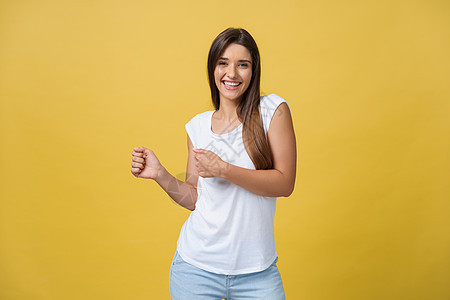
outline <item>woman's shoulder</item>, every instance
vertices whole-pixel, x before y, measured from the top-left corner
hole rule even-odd
[[[285,99],[278,95],[273,93],[271,94],[261,96],[260,104],[262,108],[275,108],[282,103],[284,102],[288,103],[287,102]]]
[[[260,104],[262,112],[263,111],[268,111],[273,113],[281,103],[286,102],[284,103],[288,104],[286,100],[280,96],[276,94],[269,94],[261,97]]]
[[[209,110],[211,111],[206,111],[195,115],[192,117],[191,118],[188,123],[197,122],[201,122],[208,119],[208,117],[210,117],[214,111],[215,110]]]

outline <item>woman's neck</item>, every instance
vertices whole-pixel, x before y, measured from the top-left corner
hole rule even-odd
[[[236,110],[238,102],[226,99],[221,99],[220,101],[220,105],[219,109],[214,115],[216,118],[227,123],[231,123],[235,121],[238,119]]]

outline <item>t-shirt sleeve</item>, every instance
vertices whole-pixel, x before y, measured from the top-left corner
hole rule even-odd
[[[269,94],[271,95],[266,95],[261,98],[260,104],[261,112],[261,116],[263,121],[264,129],[266,133],[268,132],[271,121],[279,105],[284,102],[288,105],[289,111],[290,109],[289,105],[286,100],[279,96],[275,94]]]
[[[196,136],[195,131],[196,133],[196,128],[198,116],[194,116],[189,122],[185,124],[186,131],[195,149],[196,148],[197,148]]]

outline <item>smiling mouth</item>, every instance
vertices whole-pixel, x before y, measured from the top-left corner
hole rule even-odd
[[[240,82],[236,82],[222,81],[223,82],[225,86],[232,87],[236,87],[240,85],[242,83]]]

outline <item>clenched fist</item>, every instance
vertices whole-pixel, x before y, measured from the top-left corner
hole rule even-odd
[[[156,156],[153,151],[144,147],[140,147],[138,148],[134,148],[131,167],[131,171],[133,175],[139,178],[156,179],[159,175],[163,168],[163,167]]]
[[[209,150],[201,149],[193,149],[195,156],[196,161],[195,165],[197,169],[199,176],[204,177],[222,177],[227,168],[229,164],[225,162],[217,155],[213,152]]]

